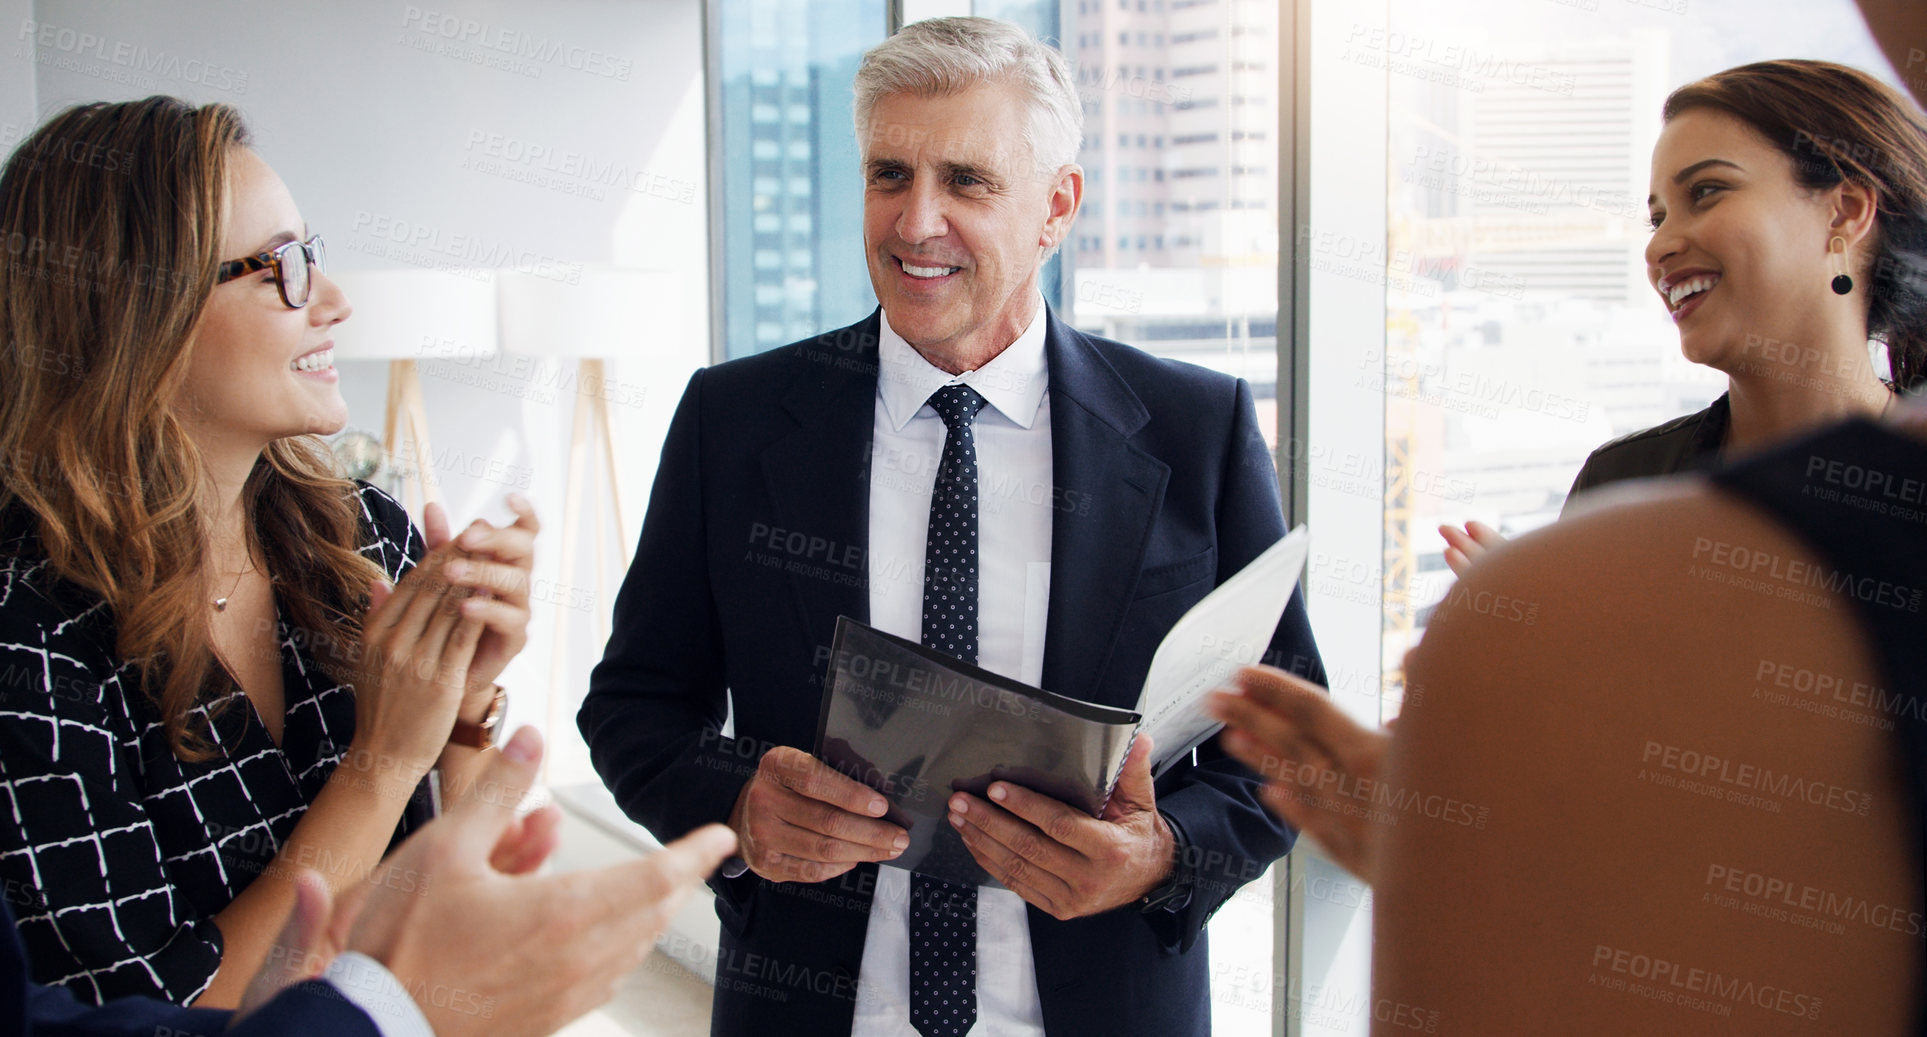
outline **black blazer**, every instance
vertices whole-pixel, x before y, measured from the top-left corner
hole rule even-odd
[[[30,1037],[155,1037],[162,1034],[226,1034],[230,1037],[381,1037],[371,1019],[330,985],[311,981],[290,987],[247,1018],[242,1025],[229,1029],[230,1012],[187,1008],[143,997],[123,997],[98,1008],[80,1004],[68,989],[33,984],[8,900],[0,900],[0,1031],[0,1035]]]
[[[612,636],[577,719],[596,768],[626,812],[665,841],[726,817],[762,754],[776,745],[813,749],[823,673],[838,614],[866,620],[869,469],[877,382],[879,318],[695,373],[668,432],[635,561],[615,603]],[[1043,686],[1079,698],[1131,708],[1160,638],[1190,606],[1285,533],[1274,471],[1245,382],[1078,332],[1050,315],[1046,337],[1055,492]],[[1203,1036],[1210,1031],[1205,920],[1240,886],[1289,849],[1292,834],[1257,801],[1258,778],[1210,744],[1158,781],[1158,805],[1188,843],[1198,891],[1183,912],[1144,916],[1134,906],[1064,923],[1031,908],[1029,918],[1044,1020],[1050,1032]],[[722,928],[713,1033],[849,1034],[876,866],[818,884],[769,883],[752,874],[714,882]],[[1324,682],[1301,598],[1295,595],[1265,660]],[[720,734],[733,701],[733,737]]]
[[[1570,489],[1561,515],[1570,510],[1573,502],[1584,491],[1618,481],[1702,470],[1715,465],[1730,422],[1729,394],[1723,394],[1707,408],[1612,440],[1593,451],[1587,458]]]

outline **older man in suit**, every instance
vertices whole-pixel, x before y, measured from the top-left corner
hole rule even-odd
[[[664,838],[723,819],[740,835],[743,859],[714,883],[723,929],[712,1032],[743,1035],[1208,1034],[1211,1025],[1204,922],[1232,893],[1290,847],[1290,833],[1259,806],[1255,776],[1209,744],[1154,781],[1140,745],[1101,818],[1005,783],[950,799],[950,822],[998,886],[957,887],[879,865],[907,845],[875,793],[811,758],[825,661],[838,615],[848,615],[1060,694],[1132,707],[1160,638],[1191,605],[1284,534],[1274,471],[1244,382],[1077,332],[1052,315],[1039,292],[1039,268],[1071,230],[1082,196],[1080,105],[1063,57],[1005,23],[964,17],[916,23],[867,54],[856,78],[855,114],[864,175],[864,244],[880,310],[855,326],[696,373],[673,418],[635,562],[615,606],[614,632],[578,719],[598,770],[626,811]],[[1323,680],[1301,599],[1294,598],[1266,658]]]

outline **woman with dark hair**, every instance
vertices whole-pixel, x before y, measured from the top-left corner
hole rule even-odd
[[[504,529],[477,522],[454,541],[432,507],[426,544],[392,498],[334,475],[321,435],[346,423],[329,334],[350,312],[283,183],[253,151],[237,111],[157,98],[66,110],[22,142],[0,174],[0,458],[0,869],[40,982],[64,984],[85,1000],[136,994],[230,1008],[265,957],[294,897],[295,872],[313,868],[339,893],[379,864],[432,767],[457,788],[473,777],[501,702],[494,678],[525,641],[533,512]]]
[[[1412,695],[1393,737],[1353,724],[1320,689],[1269,667],[1243,670],[1237,691],[1213,697],[1226,749],[1270,777],[1264,800],[1373,885],[1374,1018],[1417,1018],[1436,1034],[1927,1034],[1927,842],[1927,556],[1927,401],[1910,400],[1770,445],[1708,475],[1612,488],[1574,515],[1526,537],[1471,569],[1406,661]],[[1709,184],[1682,262],[1727,261],[1712,270],[1735,279],[1784,259],[1813,227],[1794,220],[1772,245],[1710,220],[1725,184]],[[1895,58],[1927,30],[1927,12],[1915,3],[1862,0],[1862,8]],[[1473,604],[1497,596],[1531,603],[1536,621],[1529,629]],[[1896,299],[1918,299],[1921,270],[1901,264],[1887,270]],[[1679,166],[1747,158],[1723,147]],[[1896,382],[1918,352],[1894,351]],[[1744,192],[1758,183],[1724,172]]]
[[[1927,378],[1927,118],[1908,99],[1862,71],[1826,62],[1783,59],[1736,67],[1677,89],[1663,105],[1664,127],[1654,150],[1649,208],[1654,232],[1645,252],[1648,278],[1676,323],[1685,357],[1728,375],[1729,391],[1703,410],[1609,442],[1589,455],[1569,492],[1567,510],[1586,490],[1621,480],[1697,470],[1838,420],[1882,414],[1897,394],[1915,393]],[[1447,561],[1457,573],[1503,538],[1488,526],[1471,522],[1464,530],[1444,525]],[[1868,339],[1885,344],[1887,378],[1875,372]]]

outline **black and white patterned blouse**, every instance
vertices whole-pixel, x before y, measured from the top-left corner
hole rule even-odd
[[[347,749],[355,731],[353,686],[335,684],[315,663],[312,648],[283,619],[277,620],[286,697],[283,743],[277,748],[246,696],[236,688],[210,731],[218,753],[204,764],[178,761],[135,667],[115,656],[115,620],[101,600],[53,576],[35,538],[15,524],[0,547],[0,886],[13,907],[36,981],[66,986],[83,1001],[142,994],[186,1005],[205,991],[220,963],[224,939],[212,919],[268,867]],[[360,549],[395,580],[420,558],[424,546],[400,504],[365,482],[357,487],[362,513]]]

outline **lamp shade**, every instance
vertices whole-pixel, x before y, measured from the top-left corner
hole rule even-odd
[[[645,334],[652,340],[672,339],[680,334],[681,275],[670,271],[622,269],[600,265],[583,265],[576,283],[516,271],[502,273],[499,294],[502,348],[516,354],[585,359],[614,357],[630,351]]]
[[[341,288],[354,312],[332,332],[338,359],[412,360],[467,359],[493,355],[497,350],[498,329],[496,272],[488,270],[439,270],[414,268],[346,271],[328,276]]]

